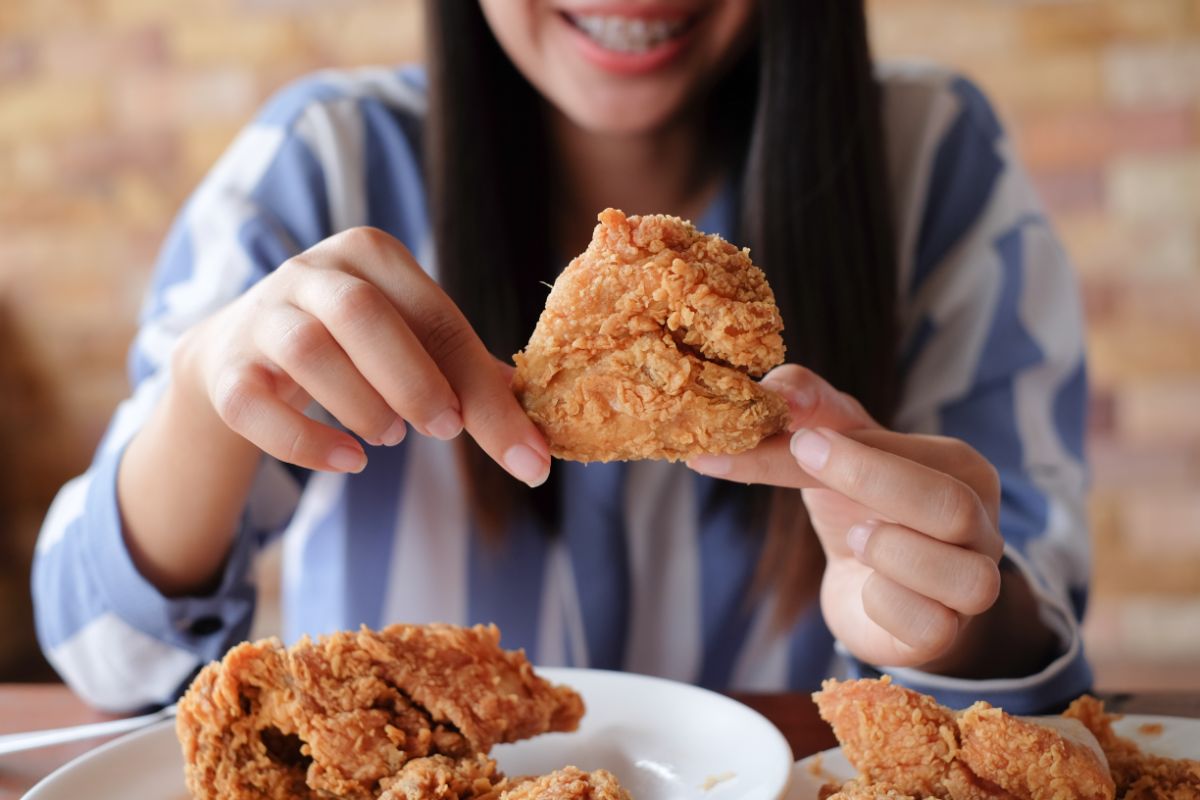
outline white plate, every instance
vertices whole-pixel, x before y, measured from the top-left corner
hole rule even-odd
[[[677,682],[625,673],[558,668],[537,670],[550,681],[570,685],[582,694],[588,709],[577,733],[551,734],[515,744],[497,746],[492,753],[503,770],[512,775],[543,773],[570,764],[589,770],[602,767],[614,772],[637,800],[778,800],[783,797],[792,769],[791,750],[781,733],[760,714],[724,696]],[[188,796],[183,780],[182,758],[171,720],[106,744],[65,765],[36,786],[25,800],[185,800]]]
[[[512,775],[545,773],[569,763],[588,770],[602,767],[613,772],[636,800],[776,800],[784,795],[792,765],[791,749],[780,732],[763,716],[730,698],[696,687],[662,679],[615,672],[563,669],[542,669],[538,672],[554,682],[570,685],[582,694],[588,708],[577,733],[553,734],[514,744],[497,746],[493,752],[502,769]]]
[[[1129,714],[1114,724],[1114,730],[1120,735],[1133,740],[1146,752],[1174,758],[1200,758],[1200,720],[1183,718]],[[848,780],[857,774],[838,747],[804,759],[797,763],[786,800],[817,800],[819,790],[825,783]],[[1162,733],[1148,734],[1138,730],[1144,725],[1162,725]]]

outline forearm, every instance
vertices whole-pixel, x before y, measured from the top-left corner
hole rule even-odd
[[[192,378],[184,357],[176,356],[174,377],[148,421],[128,444],[117,475],[117,493],[128,551],[141,574],[167,597],[201,593],[212,586],[226,558],[246,502],[262,452],[227,427]]]

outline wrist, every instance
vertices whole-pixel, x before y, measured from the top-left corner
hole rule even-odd
[[[1001,590],[993,606],[980,615],[962,620],[956,641],[951,649],[936,659],[917,668],[923,671],[944,676],[976,680],[1019,677],[1036,673],[1052,661],[1058,653],[1058,637],[1041,619],[1036,596],[1025,577],[1007,559],[1000,562]]]
[[[164,400],[164,406],[168,416],[178,416],[197,420],[200,424],[213,425],[214,421],[224,427],[213,405],[205,376],[203,347],[205,322],[182,333],[171,355],[170,364],[170,379]]]
[[[205,388],[198,350],[186,334],[172,355],[170,377],[143,428],[132,437],[124,453],[117,474],[117,491],[126,547],[135,566],[147,580],[166,596],[202,595],[215,586],[237,529],[261,455],[257,448],[226,426],[214,409]]]

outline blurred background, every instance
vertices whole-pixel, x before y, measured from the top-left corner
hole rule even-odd
[[[0,0],[0,615],[0,681],[52,678],[35,650],[28,596],[28,566],[40,520],[57,487],[84,469],[113,408],[126,393],[124,358],[157,246],[183,199],[268,94],[313,68],[403,62],[421,58],[422,22],[418,0],[208,0],[200,4],[153,0]],[[1095,585],[1086,634],[1101,689],[1200,689],[1200,0],[869,0],[877,52],[882,57],[921,57],[957,66],[982,85],[997,105],[1077,265],[1085,296],[1094,397],[1090,426]],[[259,629],[270,629],[276,609],[267,607]]]

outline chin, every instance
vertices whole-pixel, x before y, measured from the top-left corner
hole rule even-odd
[[[686,103],[682,92],[665,92],[645,86],[642,91],[630,86],[612,92],[594,91],[577,93],[581,97],[590,97],[590,101],[567,102],[556,104],[560,112],[576,126],[591,133],[617,135],[636,135],[650,133],[663,128],[680,118]]]
[[[661,114],[647,115],[643,110],[636,110],[603,112],[587,111],[577,116],[567,115],[571,122],[579,128],[591,133],[618,136],[635,136],[650,133],[666,126],[672,120],[669,115]]]

